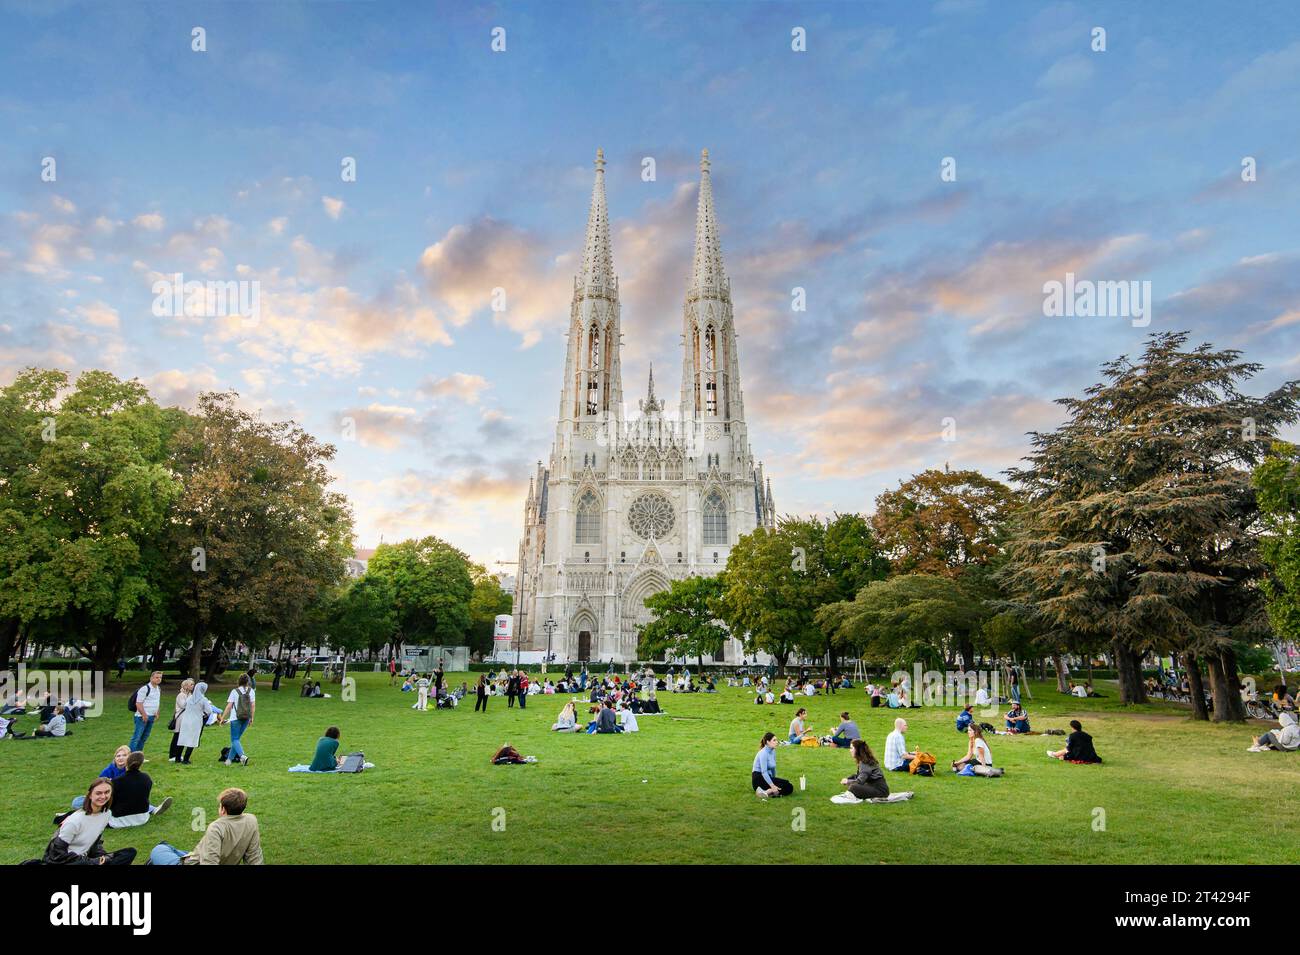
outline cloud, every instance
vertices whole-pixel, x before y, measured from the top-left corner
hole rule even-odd
[[[340,199],[328,196],[322,196],[321,201],[326,214],[332,219],[337,220],[339,219],[344,209],[344,201]]]
[[[439,313],[455,326],[467,324],[474,316],[492,308],[493,320],[519,334],[525,349],[537,343],[545,330],[564,326],[572,293],[572,275],[576,270],[576,256],[552,254],[543,239],[517,226],[489,217],[481,217],[469,223],[453,226],[443,237],[423,251],[419,262],[428,287],[439,302]],[[574,249],[581,247],[581,235],[575,238]],[[502,310],[493,310],[494,301],[505,306]]]
[[[448,376],[436,379],[427,378],[420,384],[419,389],[422,393],[430,397],[451,397],[469,404],[477,404],[483,392],[491,386],[483,376],[458,372]]]
[[[346,437],[350,433],[362,446],[391,451],[400,447],[409,440],[431,441],[436,430],[432,420],[416,408],[372,403],[366,406],[345,408],[336,415],[335,422],[339,432]]]
[[[132,224],[141,229],[152,232],[157,232],[162,230],[165,226],[165,219],[160,213],[145,213],[137,216],[132,220]]]
[[[120,324],[118,311],[99,300],[87,306],[78,306],[76,312],[81,318],[91,325],[103,328],[118,329]]]

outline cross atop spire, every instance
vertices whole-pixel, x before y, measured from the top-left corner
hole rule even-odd
[[[701,176],[698,196],[695,245],[691,286],[703,293],[710,291],[720,293],[726,290],[728,285],[723,267],[718,228],[714,207],[708,149],[703,149],[700,161]]]
[[[588,286],[606,287],[614,284],[614,278],[605,187],[605,161],[602,149],[598,149],[594,165],[596,169],[586,233],[583,267],[577,284]]]

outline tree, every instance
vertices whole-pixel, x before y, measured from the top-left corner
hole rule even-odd
[[[341,588],[332,604],[327,618],[332,647],[349,653],[364,650],[374,652],[392,641],[397,629],[397,619],[392,595],[384,578],[367,574]]]
[[[1257,495],[1263,529],[1260,544],[1261,556],[1271,573],[1262,583],[1270,620],[1277,637],[1286,642],[1300,642],[1300,446],[1283,442],[1274,442],[1269,455],[1255,469],[1252,479]]]
[[[180,613],[191,640],[189,673],[198,675],[204,648],[212,639],[206,672],[210,678],[217,668],[224,648],[238,641],[257,649],[302,628],[308,608],[328,603],[329,596],[344,579],[346,558],[352,553],[352,519],[345,497],[329,489],[334,447],[318,442],[293,422],[268,422],[237,407],[234,393],[204,393],[198,397],[197,410],[176,433],[172,466],[185,486],[172,515],[168,550],[180,580]]]
[[[0,549],[0,589],[7,592],[0,605],[6,633],[14,634],[14,620],[61,619],[63,639],[92,658],[97,669],[109,669],[124,649],[133,619],[150,605],[153,566],[147,557],[148,543],[159,535],[179,487],[165,460],[166,418],[139,381],[121,381],[105,371],[86,371],[65,395],[67,379],[62,372],[27,370],[4,392],[0,405],[15,418],[6,422],[0,444],[6,478],[0,497],[0,521],[5,537]]]
[[[884,665],[922,663],[928,666],[940,664],[943,649],[951,643],[967,641],[990,613],[979,596],[970,592],[964,582],[927,574],[907,574],[868,584],[851,599],[826,605],[816,613],[817,624],[839,645],[851,647],[862,656]]]
[[[832,669],[840,647],[815,622],[817,608],[851,596],[867,582],[883,578],[889,569],[867,522],[859,514],[836,515],[830,520],[783,518],[774,531],[762,527],[741,538],[733,548],[722,576],[723,593],[718,605],[720,617],[735,635],[744,634],[746,649],[766,651],[783,665],[792,651],[808,656],[827,655]]]
[[[1000,583],[1046,628],[1108,640],[1118,669],[1122,701],[1145,702],[1140,660],[1152,649],[1182,652],[1194,682],[1199,681],[1198,659],[1205,660],[1213,689],[1216,720],[1243,719],[1233,642],[1261,634],[1265,622],[1259,585],[1265,573],[1254,532],[1259,513],[1249,475],[1279,427],[1296,419],[1300,383],[1290,382],[1259,399],[1244,395],[1237,386],[1260,370],[1233,350],[1217,351],[1207,344],[1185,349],[1186,333],[1152,334],[1136,365],[1123,356],[1102,365],[1104,381],[1087,389],[1083,397],[1058,399],[1068,418],[1056,431],[1033,434],[1026,466],[1007,471],[1028,497],[1020,513]],[[1198,716],[1206,716],[1197,692]]]
[[[511,613],[513,601],[511,595],[503,590],[496,575],[490,574],[483,565],[473,564],[471,568],[473,591],[470,602],[470,616],[469,645],[471,652],[483,657],[489,655],[494,650],[495,620],[498,615]]]
[[[672,581],[668,589],[648,597],[644,604],[652,613],[652,621],[640,627],[638,652],[643,658],[652,659],[664,654],[685,657],[696,656],[701,670],[705,654],[718,658],[721,654],[729,631],[717,621],[717,606],[723,591],[722,581],[717,577],[693,576]]]
[[[1011,488],[974,470],[951,471],[946,467],[942,470],[930,469],[913,476],[896,489],[877,496],[871,522],[883,551],[898,573],[918,573],[955,578],[971,564],[986,564],[1000,552],[1016,500]]]
[[[425,641],[435,645],[462,645],[471,625],[470,605],[474,589],[469,560],[464,553],[437,537],[430,536],[419,540],[409,540],[394,544],[380,544],[368,563],[367,576],[373,575],[383,580],[391,591],[399,641],[407,644]]]

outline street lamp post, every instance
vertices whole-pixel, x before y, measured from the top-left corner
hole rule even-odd
[[[545,621],[544,626],[548,635],[548,642],[547,647],[546,662],[549,662],[551,658],[552,640],[553,634],[559,625],[552,615],[547,617],[549,618]]]

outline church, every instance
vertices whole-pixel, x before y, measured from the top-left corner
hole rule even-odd
[[[757,527],[774,527],[776,514],[770,485],[753,456],[747,433],[729,281],[724,270],[707,150],[702,152],[692,270],[684,293],[680,398],[676,410],[656,393],[653,369],[634,413],[624,402],[620,363],[622,340],[619,282],[614,269],[606,198],[603,150],[598,150],[581,272],[575,277],[556,429],[548,463],[539,462],[526,498],[513,613],[515,638],[525,650],[550,650],[557,661],[636,661],[639,626],[650,620],[644,599],[668,588],[670,580],[721,572],[734,542]],[[722,652],[725,662],[741,661],[740,641],[732,638]]]

